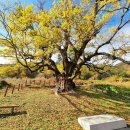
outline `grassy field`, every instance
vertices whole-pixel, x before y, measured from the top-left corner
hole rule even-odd
[[[12,95],[10,90],[7,97],[3,97],[3,92],[4,94],[5,89],[0,90],[0,105],[21,105],[21,107],[17,109],[15,114],[13,115],[7,114],[10,112],[9,109],[5,110],[6,109],[0,110],[0,130],[82,130],[77,121],[78,117],[87,116],[89,116],[101,114],[110,114],[117,115],[126,119],[127,123],[130,124],[130,92],[126,90],[124,90],[121,92],[127,91],[127,97],[118,95],[111,95],[98,91],[97,93],[95,90],[87,89],[87,81],[86,83],[86,87],[82,86],[77,89],[75,94],[68,94],[64,93],[58,96],[54,95],[54,93],[48,88],[34,89],[24,88],[24,89],[19,91],[19,93],[16,89],[13,95]],[[89,85],[93,85],[94,83],[92,82],[88,82]],[[99,84],[98,81],[95,81],[96,84]],[[129,88],[125,88],[128,89],[129,91]]]

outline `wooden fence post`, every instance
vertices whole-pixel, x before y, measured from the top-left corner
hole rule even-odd
[[[15,85],[14,84],[12,91],[12,95],[14,93]]]
[[[44,81],[44,88],[45,86],[45,79]]]
[[[27,79],[25,82],[25,86],[27,86]]]
[[[50,86],[50,80],[49,82],[49,88]]]
[[[39,85],[41,85],[41,79],[39,82]]]
[[[9,87],[7,87],[5,91],[4,97],[6,97],[7,93]]]
[[[18,92],[20,88],[20,83],[18,86]]]

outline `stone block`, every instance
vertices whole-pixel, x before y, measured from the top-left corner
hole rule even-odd
[[[126,123],[124,119],[116,116],[111,115],[107,115],[107,114],[105,115],[101,115],[86,117],[82,117],[78,118],[78,121],[81,126],[84,130],[113,130],[117,129],[124,128],[126,127]]]

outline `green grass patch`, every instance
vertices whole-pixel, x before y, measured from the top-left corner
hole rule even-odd
[[[130,88],[121,87],[113,85],[107,84],[97,84],[93,86],[95,87],[94,88],[103,91],[101,92],[106,92],[104,93],[110,96],[117,97],[125,99],[130,99],[129,95],[130,97]]]

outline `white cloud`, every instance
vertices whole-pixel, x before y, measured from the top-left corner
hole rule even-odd
[[[8,64],[12,62],[8,59],[3,57],[0,57],[0,64]]]
[[[123,29],[122,27],[121,33],[122,32],[127,35],[130,35],[130,24],[126,25]]]

